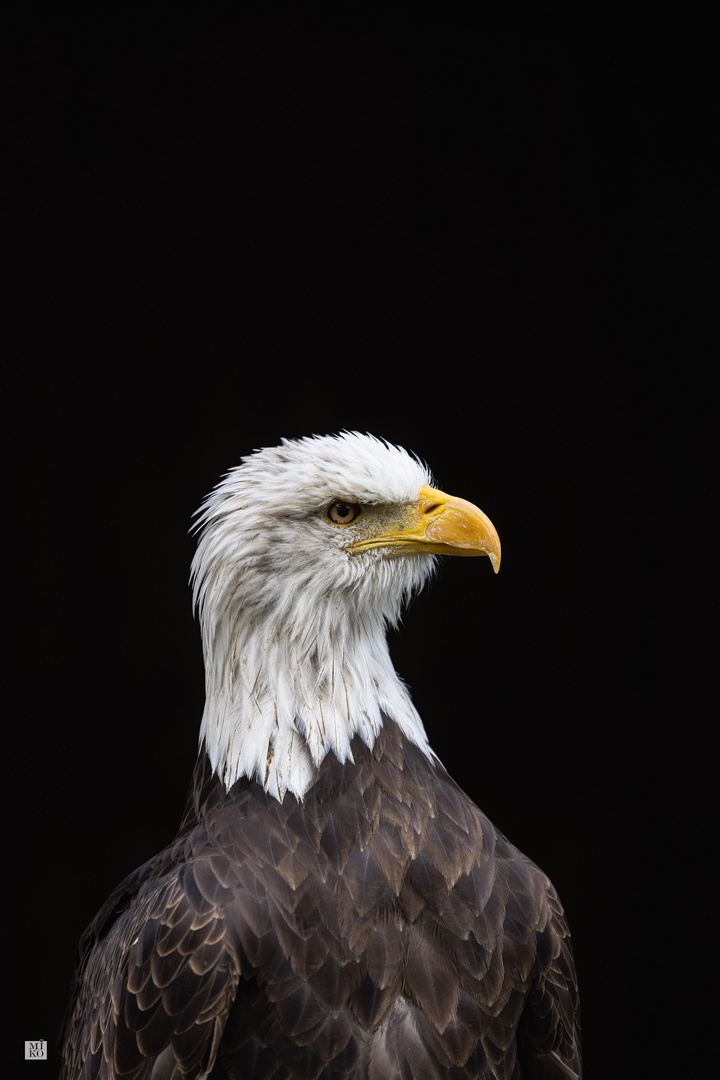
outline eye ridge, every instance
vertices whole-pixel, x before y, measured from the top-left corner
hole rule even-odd
[[[337,499],[327,508],[325,516],[327,520],[334,524],[343,526],[351,524],[361,515],[363,508],[359,503],[343,499]]]

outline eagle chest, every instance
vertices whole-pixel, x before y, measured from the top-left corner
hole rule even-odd
[[[258,1054],[295,1060],[300,1052],[317,1063],[363,1055],[374,1042],[386,1047],[388,1032],[408,1028],[415,1043],[423,1032],[423,1054],[457,1067],[467,1062],[491,1018],[507,1012],[512,986],[527,979],[528,971],[507,972],[503,957],[503,929],[510,895],[504,875],[498,876],[497,836],[491,825],[446,776],[415,754],[401,768],[365,753],[369,761],[330,767],[304,802],[270,800],[255,783],[245,786],[242,806],[220,811],[214,827],[228,854],[226,873],[235,878],[231,906],[242,975],[223,1038],[223,1052],[256,1058]],[[514,1028],[518,1016],[502,1016],[505,1031]]]

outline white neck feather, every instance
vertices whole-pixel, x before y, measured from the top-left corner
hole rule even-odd
[[[352,759],[350,744],[356,734],[371,749],[382,727],[382,712],[396,721],[408,738],[433,757],[423,725],[408,692],[392,666],[382,621],[376,617],[368,621],[325,617],[313,629],[313,636],[302,639],[283,632],[275,618],[258,625],[247,613],[235,612],[235,619],[226,611],[214,625],[202,627],[206,654],[206,701],[200,734],[214,770],[228,789],[243,775],[258,781],[272,795],[281,801],[288,790],[301,799],[314,782],[320,762],[332,751],[341,762]]]

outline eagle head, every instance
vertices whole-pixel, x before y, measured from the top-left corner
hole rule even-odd
[[[475,505],[437,490],[425,465],[404,450],[368,435],[346,432],[341,435],[284,440],[280,446],[256,451],[225,476],[198,510],[199,543],[192,567],[193,596],[200,618],[205,659],[207,699],[201,734],[214,767],[227,786],[247,774],[280,799],[288,789],[301,798],[323,758],[330,750],[346,761],[355,733],[371,747],[387,713],[420,745],[428,745],[422,724],[389,658],[385,630],[397,623],[405,600],[428,580],[438,554],[488,555],[496,572],[500,563],[500,542],[492,523]]]

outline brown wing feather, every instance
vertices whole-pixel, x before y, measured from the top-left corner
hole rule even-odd
[[[406,740],[389,720],[372,752],[355,739],[352,763],[326,758],[315,786],[302,804],[288,794],[281,804],[246,779],[226,794],[203,758],[198,762],[192,799],[175,844],[117,889],[86,935],[66,1041],[64,1077],[194,1077],[308,1080],[480,1078],[571,1080],[580,1076],[578,1007],[570,940],[561,906],[548,879],[501,835],[441,768]]]
[[[159,876],[145,875],[139,884],[130,878],[125,896],[131,903],[112,918],[90,928],[86,944],[89,948],[68,1022],[62,1077],[148,1077],[204,1074],[213,1063],[226,1016],[240,976],[237,952],[230,946],[223,904],[209,899],[207,893],[223,893],[219,880],[212,887],[212,859],[200,856],[192,866],[177,864]],[[154,1063],[165,1054],[165,1069],[153,1070]]]

